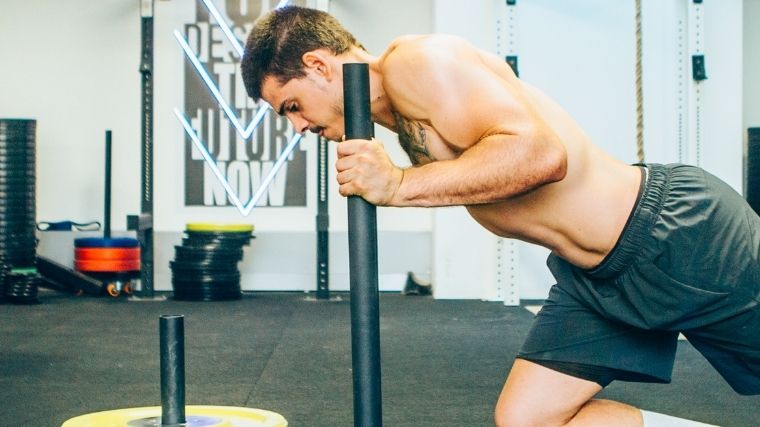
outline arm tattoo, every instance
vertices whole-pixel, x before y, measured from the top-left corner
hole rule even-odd
[[[401,147],[408,155],[413,165],[418,165],[428,163],[435,160],[428,150],[426,144],[426,133],[424,128],[418,122],[409,120],[403,117],[398,113],[394,111],[393,114],[396,121],[396,127]]]

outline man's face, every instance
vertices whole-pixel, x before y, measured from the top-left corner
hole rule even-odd
[[[309,69],[306,69],[307,75],[301,78],[293,79],[281,85],[276,78],[269,76],[264,79],[262,86],[262,98],[269,103],[278,114],[286,116],[293,125],[296,132],[303,133],[309,130],[333,141],[340,141],[344,134],[343,104],[342,93],[336,93],[335,84]]]

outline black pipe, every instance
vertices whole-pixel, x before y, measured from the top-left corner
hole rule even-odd
[[[756,213],[760,216],[760,127],[749,127],[747,133],[747,153],[745,163],[745,172],[744,193],[747,201]]]
[[[141,212],[153,214],[153,126],[154,122],[153,109],[153,81],[154,39],[153,0],[141,3],[141,31],[142,45],[140,69],[142,88],[142,124],[142,141],[141,153],[142,157],[141,164],[142,175],[141,180]]]
[[[177,427],[185,424],[185,372],[184,349],[184,315],[160,315],[160,370],[161,392],[161,427]]]
[[[348,201],[348,229],[350,276],[352,351],[354,408],[354,426],[382,426],[381,397],[378,275],[376,207],[358,196],[349,196]],[[371,139],[374,135],[370,109],[368,64],[343,64],[344,114],[346,139]]]
[[[104,220],[104,226],[103,239],[110,239],[111,235],[111,162],[112,134],[112,130],[106,130],[105,137],[105,171]]]
[[[141,128],[142,132],[141,145],[141,211],[138,221],[137,235],[140,245],[141,268],[140,273],[140,289],[136,294],[141,297],[150,298],[154,297],[154,250],[153,215],[153,182],[154,94],[153,68],[154,62],[154,0],[141,0],[141,60],[139,70],[141,74]]]
[[[330,300],[329,281],[329,229],[328,174],[328,168],[327,164],[328,158],[328,143],[326,139],[319,137],[318,142],[317,176],[318,178],[317,187],[318,187],[316,227],[317,231],[317,275],[316,298],[321,300],[325,299]]]

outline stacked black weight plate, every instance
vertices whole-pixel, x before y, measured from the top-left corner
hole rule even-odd
[[[748,128],[747,164],[746,169],[746,197],[749,204],[754,209],[756,213],[760,214],[760,127]]]
[[[25,268],[21,269],[14,269],[6,273],[5,280],[5,298],[7,301],[19,304],[33,304],[38,302],[37,296],[38,294],[38,289],[42,279],[35,268]]]
[[[35,301],[39,277],[36,272],[30,273],[34,267],[36,250],[35,223],[35,155],[36,121],[23,119],[0,119],[0,271],[0,286],[3,290],[2,295],[12,302],[29,302],[33,295]],[[16,270],[28,271],[21,278],[11,272]]]
[[[0,302],[4,301],[5,297],[6,278],[7,274],[7,269],[4,265],[0,264]]]
[[[242,295],[240,284],[240,273],[238,269],[238,262],[243,258],[243,246],[249,244],[251,237],[251,232],[211,231],[198,231],[186,230],[181,246],[175,246],[175,258],[170,263],[172,274],[172,284],[175,299],[191,301],[221,301],[239,299]]]

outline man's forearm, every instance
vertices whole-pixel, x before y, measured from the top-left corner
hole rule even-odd
[[[435,161],[422,166],[406,169],[401,183],[391,203],[394,206],[417,206],[424,207],[485,204],[502,201],[531,190],[544,184],[560,180],[564,177],[566,166],[565,152],[559,144],[521,141],[518,136],[502,135],[494,135],[483,140],[466,151],[458,159]]]

